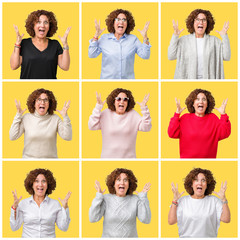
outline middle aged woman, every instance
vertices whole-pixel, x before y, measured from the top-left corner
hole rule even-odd
[[[95,187],[97,191],[96,197],[93,201],[91,206],[89,210],[89,216],[90,222],[97,222],[104,216],[102,237],[123,238],[138,237],[136,226],[136,217],[143,223],[149,224],[151,220],[151,214],[147,193],[150,189],[150,183],[146,184],[141,192],[137,195],[133,195],[133,193],[137,187],[137,180],[132,171],[127,169],[121,168],[116,168],[111,174],[107,176],[106,183],[110,194],[102,194],[106,191],[101,189],[100,183],[96,181]]]
[[[66,31],[63,37],[59,36],[63,46],[63,49],[57,40],[52,40],[50,39],[56,32],[58,28],[56,18],[53,12],[48,11],[44,10],[38,10],[29,14],[25,26],[28,34],[33,38],[23,39],[24,34],[20,34],[17,26],[14,25],[14,27],[17,37],[13,52],[10,59],[10,65],[12,70],[17,70],[21,65],[21,72],[20,79],[56,79],[57,71],[57,66],[66,71],[69,69],[70,63],[69,47],[68,45],[67,38],[71,28],[69,27]]]
[[[33,196],[28,198],[21,201],[22,197],[18,198],[16,190],[12,192],[14,198],[14,202],[11,208],[10,223],[11,229],[14,231],[18,230],[21,226],[23,224],[22,238],[51,238],[56,237],[55,232],[55,222],[59,229],[63,231],[67,231],[69,226],[70,220],[68,204],[68,199],[70,198],[71,192],[69,192],[64,199],[59,198],[59,200],[62,204],[62,208],[57,200],[54,200],[48,197],[56,188],[56,182],[51,171],[46,169],[39,169],[41,168],[30,171],[24,182],[25,188],[28,193]]]
[[[226,223],[230,223],[230,210],[228,206],[228,202],[225,195],[225,192],[227,188],[227,182],[221,184],[221,188],[219,192],[214,191],[216,183],[213,176],[212,172],[209,170],[198,168],[193,168],[186,177],[184,182],[184,186],[186,190],[189,194],[188,196],[181,197],[184,192],[179,193],[178,188],[178,184],[175,186],[172,182],[173,199],[172,204],[169,211],[168,219],[168,223],[171,225],[177,223],[178,227],[179,237],[193,237],[198,238],[217,237],[218,229],[220,225],[220,221]],[[212,191],[219,197],[212,196]]]
[[[17,111],[17,113],[13,121],[9,134],[11,140],[15,140],[19,138],[24,132],[24,141],[23,158],[57,158],[57,148],[56,144],[57,140],[57,133],[65,140],[70,141],[72,138],[72,128],[70,120],[67,114],[67,112],[70,106],[70,101],[66,102],[65,103],[62,110],[57,110],[63,118],[63,122],[58,115],[54,114],[54,110],[55,112],[57,107],[57,102],[53,93],[50,91],[42,88],[34,91],[29,95],[27,102],[28,109],[30,113],[23,115],[26,110],[21,108],[20,101],[15,100]]]
[[[173,21],[174,34],[173,34],[168,51],[168,59],[173,60],[177,59],[177,63],[174,78],[177,79],[224,79],[224,75],[223,60],[229,61],[231,57],[231,52],[229,39],[227,33],[229,26],[229,22],[225,22],[222,30],[218,32],[222,38],[222,41],[216,37],[208,34],[213,30],[215,22],[213,17],[210,11],[201,9],[196,9],[191,12],[186,21],[187,28],[190,35],[186,35],[180,38],[179,37],[181,33],[184,29],[178,29],[178,22]]]
[[[147,105],[146,105],[149,99],[149,94],[145,96],[142,102],[136,102],[140,105],[143,116],[142,117],[134,110],[135,102],[133,97],[131,91],[121,88],[114,89],[107,98],[108,109],[105,109],[102,113],[101,110],[105,102],[101,101],[101,95],[97,93],[97,103],[89,119],[88,126],[90,130],[102,130],[102,151],[101,158],[136,158],[136,149],[135,151],[137,132],[140,131],[147,132],[151,130],[151,119],[149,111]]]
[[[231,126],[228,115],[224,112],[227,104],[228,99],[224,100],[222,104],[219,108],[215,108],[221,115],[220,120],[215,114],[211,113],[215,105],[215,101],[213,97],[209,91],[201,89],[194,89],[187,98],[185,102],[190,113],[184,115],[180,117],[180,115],[185,108],[181,108],[179,100],[175,99],[177,108],[176,112],[173,118],[171,118],[168,129],[168,133],[169,137],[174,138],[180,138],[180,158],[216,158],[218,145],[218,141],[226,138],[230,135],[231,131]]]
[[[143,37],[143,43],[141,43],[135,35],[131,35],[130,32],[135,28],[135,22],[131,12],[121,9],[117,9],[110,13],[105,21],[109,32],[109,34],[104,34],[98,41],[98,39],[101,34],[105,29],[101,29],[100,24],[100,19],[99,23],[95,20],[96,33],[90,41],[88,52],[89,58],[96,58],[102,52],[102,58],[101,79],[135,79],[134,70],[134,66],[135,54],[144,59],[149,59],[150,55],[150,47],[149,40],[147,36],[148,27],[150,22],[146,23],[143,30],[138,30]]]

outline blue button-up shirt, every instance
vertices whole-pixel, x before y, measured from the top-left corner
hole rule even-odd
[[[140,57],[144,59],[149,59],[150,55],[150,49],[151,45],[148,45],[144,43],[141,43],[135,35],[128,34],[124,34],[118,41],[113,33],[108,34],[104,34],[98,41],[94,41],[90,40],[90,46],[89,44],[88,54],[90,58],[96,58],[102,52],[102,58],[101,79],[135,79],[134,71],[134,67],[135,53]]]

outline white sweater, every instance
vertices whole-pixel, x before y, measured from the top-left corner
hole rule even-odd
[[[89,218],[90,222],[96,222],[100,220],[104,216],[102,237],[123,238],[138,237],[136,226],[136,217],[143,223],[149,224],[151,220],[151,213],[148,199],[147,198],[147,193],[142,193],[142,192],[137,195],[128,195],[124,197],[119,197],[114,194],[102,194],[97,192],[96,197],[93,201],[91,206],[89,210]]]
[[[179,38],[173,34],[168,50],[168,59],[173,60],[177,59],[176,68],[174,78],[177,79],[197,79],[197,47],[196,42],[195,33],[193,33]],[[227,34],[221,36],[223,40],[222,41],[217,37],[206,34],[204,35],[203,54],[203,79],[224,79],[223,60],[229,61],[231,57],[231,52],[229,39]]]
[[[57,133],[65,140],[71,141],[72,137],[72,128],[70,120],[67,114],[62,121],[60,117],[54,114],[52,115],[47,114],[43,116],[39,115],[36,111],[32,114],[28,113],[22,116],[21,114],[17,113],[13,121],[9,134],[11,140],[15,140],[19,138],[24,132],[24,141],[23,158],[57,158],[57,145],[56,147],[57,139]]]

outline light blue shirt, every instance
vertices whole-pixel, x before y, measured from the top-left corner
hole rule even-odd
[[[118,41],[112,32],[109,34],[104,34],[98,41],[94,41],[90,40],[90,46],[89,44],[88,54],[90,58],[96,58],[101,52],[102,55],[101,79],[135,79],[134,71],[134,67],[135,53],[140,57],[144,59],[149,59],[150,55],[150,49],[151,45],[149,44],[141,43],[135,35],[128,34],[124,34]]]

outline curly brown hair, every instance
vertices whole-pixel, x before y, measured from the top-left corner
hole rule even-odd
[[[192,186],[194,180],[200,172],[201,173],[205,175],[207,183],[207,187],[204,194],[205,196],[209,195],[213,192],[215,188],[216,182],[211,171],[206,169],[196,168],[194,168],[194,169],[190,171],[188,175],[186,177],[184,181],[184,186],[187,192],[191,195],[195,194],[194,193]]]
[[[40,174],[44,175],[47,181],[47,185],[48,185],[46,192],[46,195],[49,195],[55,190],[56,186],[56,181],[54,177],[53,178],[53,174],[50,170],[46,169],[42,169],[41,168],[33,170],[28,173],[26,178],[24,182],[24,185],[26,190],[30,195],[34,195],[33,184],[39,174]]]
[[[210,11],[201,9],[196,9],[192,11],[186,20],[186,26],[188,30],[189,33],[193,33],[195,32],[194,27],[194,22],[198,15],[199,14],[201,13],[205,15],[207,20],[207,26],[205,31],[207,35],[208,34],[213,30],[215,23],[214,19]]]
[[[134,108],[135,104],[134,97],[132,95],[131,91],[126,89],[118,88],[116,89],[114,89],[109,95],[106,100],[108,107],[111,111],[116,111],[115,104],[114,105],[115,101],[115,98],[121,93],[125,93],[129,99],[128,102],[127,109],[126,107],[126,112],[127,112]]]
[[[44,15],[48,18],[49,22],[49,30],[47,34],[47,37],[52,37],[56,32],[58,28],[57,23],[57,21],[54,13],[50,11],[42,10],[38,10],[29,14],[27,19],[26,20],[26,26],[25,24],[26,30],[31,37],[34,37],[35,35],[34,26],[36,22],[40,19],[38,18],[42,15]]]
[[[196,89],[192,91],[187,98],[186,97],[185,103],[187,106],[188,111],[191,113],[195,113],[195,110],[193,106],[194,102],[194,101],[199,93],[203,93],[206,97],[207,99],[207,103],[208,105],[206,109],[205,114],[207,113],[211,113],[214,108],[215,104],[215,100],[211,93],[212,92],[210,92],[206,90],[200,89]]]
[[[115,33],[114,25],[115,17],[116,19],[119,14],[124,14],[126,16],[127,22],[127,27],[125,33],[128,34],[134,29],[135,25],[135,21],[133,17],[131,12],[127,10],[120,9],[116,9],[110,13],[105,21],[109,32],[111,33]]]
[[[121,173],[125,173],[127,175],[129,183],[129,187],[127,191],[126,195],[132,195],[133,193],[137,188],[137,180],[135,176],[132,171],[124,168],[118,168],[111,172],[111,174],[107,176],[106,182],[107,188],[108,186],[109,193],[114,194],[116,194],[115,187],[114,189],[115,182],[118,177]]]
[[[34,91],[30,94],[27,100],[27,103],[28,109],[30,113],[34,113],[35,111],[35,102],[38,97],[43,93],[45,93],[48,97],[49,103],[48,114],[52,115],[56,109],[57,105],[57,101],[52,91],[41,88]]]

